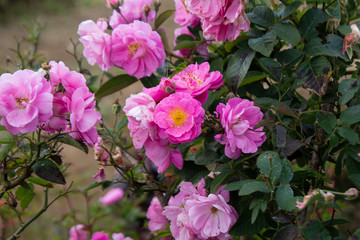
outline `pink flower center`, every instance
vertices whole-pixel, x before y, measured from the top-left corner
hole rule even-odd
[[[211,211],[213,214],[217,212],[219,210],[217,208],[213,207],[212,206]]]
[[[140,44],[136,42],[133,42],[129,44],[128,49],[128,54],[132,56],[134,56],[138,49]]]
[[[185,113],[181,107],[176,107],[172,109],[171,110],[169,114],[168,118],[174,120],[173,126],[177,126],[178,127],[183,125],[187,118],[188,114],[186,112]]]
[[[25,108],[25,107],[28,103],[29,99],[27,98],[16,98],[16,101],[19,108]]]

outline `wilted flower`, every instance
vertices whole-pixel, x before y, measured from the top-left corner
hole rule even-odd
[[[91,20],[84,21],[79,25],[77,33],[81,36],[79,40],[84,46],[83,54],[87,61],[91,65],[98,64],[100,68],[104,71],[106,71],[114,66],[111,60],[111,36],[105,32],[108,26],[107,21],[103,19],[99,19],[96,23]]]
[[[104,196],[99,199],[99,200],[103,205],[107,206],[112,204],[115,203],[121,199],[122,199],[123,195],[124,195],[124,191],[120,188],[113,188],[107,192]]]
[[[347,200],[352,200],[357,199],[359,195],[359,191],[355,188],[352,188],[348,189],[347,192],[346,190],[344,194],[345,194]]]
[[[51,87],[49,82],[47,82],[45,78],[38,73],[30,70],[18,70],[13,74],[5,73],[0,76],[0,107],[1,125],[5,126],[7,130],[13,134],[26,133],[35,131],[40,124],[48,122],[53,113],[52,109],[53,105],[53,96],[51,93]]]
[[[102,164],[106,164],[109,157],[109,155],[102,146],[103,144],[102,138],[100,137],[98,137],[98,141],[94,144],[94,154],[95,160],[101,163]]]
[[[205,113],[204,109],[201,107],[201,103],[193,98],[187,93],[174,93],[160,101],[157,105],[155,109],[154,116],[154,121],[159,127],[159,134],[166,134],[166,135],[172,143],[182,143],[191,141],[200,135],[201,131],[201,127],[204,121],[204,117]]]
[[[151,75],[158,67],[162,66],[165,59],[165,53],[162,41],[160,36],[156,31],[152,31],[151,25],[140,21],[134,21],[133,23],[125,25],[125,24],[115,28],[112,33],[112,48],[111,61],[117,66],[122,68],[130,75],[140,78]]]
[[[357,42],[360,38],[360,31],[356,24],[352,24],[351,27],[352,32],[346,35],[344,39],[343,44],[342,54],[344,54],[348,47],[349,47],[353,44]]]
[[[99,168],[98,173],[94,175],[93,174],[93,178],[98,182],[101,182],[105,180],[105,175],[104,168],[100,167],[102,168]]]
[[[312,191],[311,193],[305,196],[304,197],[302,202],[301,202],[297,200],[296,202],[296,206],[301,210],[303,210],[307,205],[310,199],[318,194],[318,191]]]
[[[254,106],[254,103],[248,100],[239,98],[231,98],[227,104],[220,103],[217,107],[216,111],[219,115],[222,126],[224,130],[224,134],[219,134],[215,136],[215,140],[222,144],[225,144],[225,155],[230,158],[238,158],[242,152],[245,153],[255,153],[265,140],[266,137],[262,127],[255,129],[254,128],[263,117],[263,113],[261,112],[259,107]]]
[[[335,195],[334,194],[330,192],[326,192],[322,190],[320,190],[320,194],[321,194],[325,201],[326,202],[330,203],[334,201],[335,197]]]

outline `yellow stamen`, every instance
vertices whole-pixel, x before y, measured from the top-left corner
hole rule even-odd
[[[182,108],[178,107],[174,107],[170,112],[168,118],[169,118],[175,121],[174,122],[173,126],[177,126],[178,127],[183,125],[187,118],[188,114],[184,112]]]
[[[128,54],[132,56],[134,56],[137,51],[139,47],[139,43],[135,42],[132,42],[128,47]]]
[[[28,98],[16,98],[16,100],[18,107],[23,108],[24,108],[26,107],[22,104],[23,102],[28,103],[29,99],[28,101]]]

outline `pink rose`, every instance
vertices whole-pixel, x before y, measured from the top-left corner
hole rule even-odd
[[[103,231],[100,231],[96,232],[92,235],[91,240],[110,240],[109,234],[103,232]]]
[[[193,14],[188,12],[185,8],[184,3],[181,1],[183,0],[174,0],[175,2],[175,9],[176,9],[174,18],[174,22],[183,27],[192,26],[190,27],[195,27],[200,21],[200,20],[197,16]]]
[[[118,6],[119,4],[119,0],[106,0],[107,7],[111,9],[112,9],[112,8],[111,4],[115,6]]]
[[[254,106],[254,103],[245,99],[237,98],[230,99],[226,105],[221,103],[217,107],[216,111],[219,115],[220,121],[224,130],[224,134],[219,134],[215,136],[215,140],[222,144],[225,144],[225,155],[230,158],[238,158],[242,152],[247,153],[255,153],[258,149],[258,147],[262,145],[266,138],[265,133],[260,131],[264,130],[261,128],[253,129],[263,117],[263,113],[261,112],[259,107]]]
[[[165,53],[162,41],[160,36],[156,31],[152,31],[151,25],[140,21],[133,21],[135,22],[125,25],[121,25],[115,28],[112,33],[112,48],[111,61],[117,66],[122,68],[130,75],[140,78],[151,75],[158,67],[162,66],[165,59]]]
[[[92,147],[94,143],[98,142],[98,134],[95,125],[97,122],[101,122],[101,114],[94,109],[95,105],[94,94],[90,93],[87,87],[81,87],[76,90],[73,94],[71,98],[71,104],[69,107],[71,111],[70,118],[71,127],[71,131],[70,135],[76,139],[84,141]]]
[[[191,13],[201,18],[213,18],[217,17],[224,4],[225,0],[184,0],[184,4],[185,4],[187,10]],[[237,1],[239,0],[235,0],[233,1]]]
[[[113,11],[113,15],[110,17],[109,22],[110,26],[114,29],[115,28],[121,24],[126,24],[134,22],[136,20],[138,20],[149,23],[155,19],[155,11],[151,9],[148,13],[148,16],[146,16],[145,9],[149,9],[152,3],[152,0],[124,0],[124,1],[121,7],[119,8],[124,18],[115,10]]]
[[[167,229],[165,227],[168,222],[166,218],[163,214],[163,210],[161,205],[157,197],[153,197],[153,198],[147,211],[146,216],[149,220],[149,222],[148,227],[151,232],[163,229]]]
[[[177,74],[171,79],[174,83],[176,87],[176,92],[184,92],[189,94],[203,104],[206,100],[208,95],[208,90],[215,90],[219,88],[223,83],[222,74],[218,71],[209,72],[210,70],[210,66],[208,62],[205,62],[199,65],[197,63],[189,65],[183,70]]]
[[[100,202],[105,206],[107,206],[117,202],[117,201],[121,200],[124,194],[124,191],[120,188],[113,188],[107,192],[104,196],[99,199]]]
[[[98,171],[94,176],[93,174],[93,178],[98,182],[100,182],[104,181],[106,176],[105,175],[104,168],[102,167],[100,167]]]
[[[31,132],[35,131],[40,124],[48,122],[53,113],[52,109],[53,105],[53,96],[51,93],[51,87],[49,82],[38,73],[30,70],[18,70],[13,74],[5,73],[0,76],[0,115],[2,118],[0,124],[6,127],[8,131],[15,134]]]
[[[160,82],[160,84],[155,87],[149,88],[143,88],[142,92],[147,94],[151,96],[155,102],[159,102],[160,101],[164,98],[168,96],[175,91],[175,85],[173,81],[171,79],[167,78],[162,78]]]
[[[76,225],[70,228],[70,236],[69,240],[88,240],[88,232],[84,230],[83,230],[85,226],[81,224],[80,225]]]
[[[125,237],[122,233],[113,233],[112,236],[112,240],[133,240],[133,239],[129,237]]]
[[[81,36],[79,40],[84,46],[83,54],[87,60],[90,65],[98,64],[100,68],[104,71],[106,71],[114,66],[111,60],[111,36],[105,32],[108,26],[106,20],[100,18],[96,23],[91,20],[84,21],[79,25],[77,33]]]
[[[165,134],[169,138],[170,142],[175,143],[180,143],[189,142],[193,140],[200,135],[201,131],[201,127],[204,121],[204,117],[205,113],[204,109],[201,107],[201,103],[193,98],[187,93],[174,93],[159,102],[155,109],[154,116],[154,121],[159,127],[159,134]]]

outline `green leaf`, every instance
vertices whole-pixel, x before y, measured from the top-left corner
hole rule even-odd
[[[266,6],[262,5],[263,6],[256,6],[253,10],[252,12],[247,14],[248,17],[251,22],[261,26],[264,27],[269,27],[273,25],[275,20],[274,14],[272,10]]]
[[[66,182],[64,177],[62,173],[59,169],[54,162],[48,159],[43,159],[38,161],[34,164],[32,168],[36,175],[42,179],[55,183],[64,185]]]
[[[53,188],[53,185],[49,182],[40,178],[34,177],[28,177],[30,178],[26,178],[28,179],[26,180],[30,182],[44,187]]]
[[[255,51],[259,52],[264,55],[264,56],[269,57],[271,53],[276,42],[276,35],[275,31],[269,31],[271,32],[267,32],[264,36],[258,38],[252,39],[251,38],[248,42],[250,47],[251,48]]]
[[[342,112],[340,116],[340,120],[343,124],[347,125],[351,125],[360,121],[360,105],[356,105],[351,107],[350,107],[346,109]]]
[[[189,41],[194,41],[194,37],[190,35],[186,34],[183,34],[179,35],[176,39],[176,44],[180,43],[181,42],[186,40]]]
[[[293,195],[293,191],[289,186],[283,185],[278,188],[277,189],[275,195],[276,201],[279,207],[284,210],[290,211],[294,209],[295,209],[296,203],[296,199]]]
[[[124,88],[125,88],[134,83],[137,81],[137,78],[130,76],[126,74],[122,74],[124,75],[119,75],[112,78],[107,81],[102,85],[100,87],[96,92],[95,94],[95,98],[98,99],[107,96],[116,92]]]
[[[31,183],[31,185],[28,185],[32,188],[30,190],[25,188],[21,186],[17,189],[15,194],[17,199],[20,201],[20,205],[23,211],[28,206],[35,196],[35,194],[33,191],[34,188]]]
[[[289,224],[289,225],[284,226],[278,230],[275,234],[273,238],[273,240],[296,240],[300,239],[300,231],[296,225]]]
[[[224,171],[213,179],[210,186],[210,192],[213,193],[218,189],[218,187],[224,183],[231,178],[234,174],[232,171]]]
[[[173,50],[180,50],[185,49],[192,48],[196,46],[196,43],[197,42],[193,41],[185,40],[187,41],[183,41],[179,43],[175,46]]]
[[[305,40],[309,40],[318,36],[318,32],[316,29],[317,26],[322,23],[327,21],[328,20],[328,16],[325,12],[320,10],[316,8],[313,8],[309,10],[301,17],[299,27],[300,32],[302,36],[303,36]]]
[[[360,188],[360,174],[350,174],[348,177],[354,184],[357,188]]]
[[[264,71],[264,72],[268,73],[273,80],[278,81],[279,81],[282,75],[281,70],[282,72],[282,66],[276,61],[270,58],[266,58],[265,57],[258,59],[257,57],[256,59],[260,66]]]
[[[82,142],[79,141],[72,138],[71,136],[67,135],[60,135],[58,141],[60,142],[74,147],[88,154],[89,149],[88,149],[87,145]]]
[[[127,126],[128,122],[128,120],[126,116],[126,115],[121,119],[123,120],[119,121],[116,127],[116,130],[119,131],[126,126]]]
[[[207,176],[209,173],[209,171],[205,166],[197,165],[192,161],[184,161],[184,165],[182,169],[180,170],[175,167],[173,167],[175,173],[185,181],[190,181],[194,183],[196,183],[203,177]]]
[[[340,136],[346,139],[350,142],[350,144],[354,145],[358,143],[359,141],[359,137],[358,135],[353,129],[341,126],[341,127],[338,128],[337,131]]]
[[[340,99],[339,100],[339,104],[342,106],[351,100],[358,91],[360,87],[360,85],[357,79],[351,78],[349,79],[345,79],[341,81],[339,85],[338,90],[341,94],[342,95]]]
[[[9,153],[16,145],[16,143],[11,143],[9,144],[0,144],[0,161],[2,161]]]
[[[308,226],[303,229],[302,230],[303,235],[305,236],[305,240],[315,240],[313,239],[322,240],[330,240],[331,238],[330,234],[321,222],[314,220],[316,221],[312,221]]]
[[[341,21],[341,9],[339,1],[335,1],[331,6],[333,7],[328,8],[328,10],[331,16],[335,17],[336,18],[340,21]]]
[[[16,141],[16,136],[7,131],[0,131],[0,144],[8,144],[15,143]]]
[[[297,45],[300,41],[301,38],[300,33],[297,28],[293,25],[288,23],[287,24],[283,23],[278,23],[272,28],[275,32],[278,37],[283,40],[294,45]]]
[[[280,175],[281,177],[282,167],[283,164],[278,153],[276,152],[271,151],[267,151],[263,153],[257,158],[257,165],[261,172],[267,176],[270,176],[270,180],[271,182],[275,182],[279,181]],[[270,175],[271,172],[271,177]]]
[[[302,2],[298,1],[296,1],[291,4],[287,6],[286,7],[286,8],[282,10],[279,14],[282,20],[283,19],[285,18],[297,10],[300,6],[301,4],[302,6]]]
[[[144,76],[146,77],[141,78],[140,80],[144,87],[147,88],[156,87],[159,83],[159,81],[153,73],[150,77]]]
[[[288,184],[292,179],[294,174],[293,173],[293,169],[290,161],[286,159],[283,159],[282,164],[283,162],[281,174],[279,180],[280,184]]]
[[[229,62],[225,73],[226,84],[235,92],[242,82],[247,73],[250,66],[255,55],[255,52],[253,51],[249,48],[243,48],[245,49],[240,49],[234,53]]]
[[[244,196],[249,195],[255,192],[258,192],[269,193],[270,191],[267,187],[265,182],[264,181],[248,180],[247,182],[243,183],[241,188],[239,192],[239,196]]]
[[[270,75],[264,74],[261,73],[263,72],[255,71],[248,71],[244,79],[241,83],[239,87],[241,87],[249,84],[260,80],[268,77]]]
[[[330,113],[322,113],[317,115],[317,118],[319,126],[322,128],[329,134],[331,133],[337,124],[337,120],[333,113],[328,112]]]
[[[266,224],[265,219],[263,214],[259,214],[254,223],[251,223],[251,219],[252,211],[251,211],[247,209],[242,212],[237,221],[231,229],[229,233],[230,234],[236,236],[251,236],[249,235],[255,234],[262,230],[262,229],[265,225]]]
[[[277,58],[277,61],[283,65],[288,65],[293,66],[298,62],[300,61],[303,56],[303,55],[299,50],[295,49],[287,49],[277,53],[275,57]]]
[[[207,149],[200,152],[200,153],[195,160],[195,163],[198,165],[208,165],[216,162],[217,160],[218,162],[219,157],[217,153],[213,151]]]
[[[213,60],[210,64],[210,71],[220,71],[222,74],[223,70],[224,60],[221,58],[217,58]]]
[[[156,18],[155,23],[155,29],[158,29],[161,25],[164,22],[176,11],[174,10],[167,10],[163,12]]]

